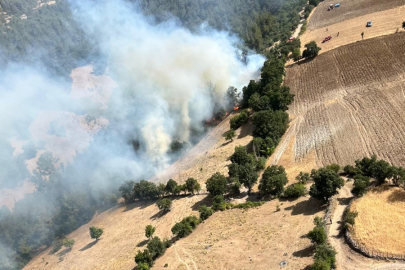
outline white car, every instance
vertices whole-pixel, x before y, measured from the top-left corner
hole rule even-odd
[[[371,27],[373,23],[374,22],[371,21],[367,22],[366,28],[367,27]]]

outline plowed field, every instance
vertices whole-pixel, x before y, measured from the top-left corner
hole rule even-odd
[[[295,162],[302,162],[304,158],[311,158],[319,166],[336,162],[340,164],[352,163],[355,159],[368,155],[375,154],[397,165],[405,165],[405,93],[405,33],[399,33],[348,45],[321,55],[309,62],[287,67],[285,84],[289,86],[295,95],[295,100],[289,111],[294,120],[291,125],[294,132],[290,137],[290,141],[295,139],[291,159]],[[292,142],[281,142],[286,145]],[[276,155],[283,155],[276,152]]]
[[[320,3],[312,15],[309,22],[308,26],[308,30],[313,30],[324,27],[341,22],[350,20],[350,19],[372,13],[394,8],[405,4],[403,0],[343,0],[339,1],[333,0],[326,0]],[[340,2],[341,6],[330,11],[326,11],[331,4],[335,4]]]

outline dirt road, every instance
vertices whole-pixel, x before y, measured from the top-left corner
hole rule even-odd
[[[368,270],[372,269],[376,270],[391,269],[397,269],[395,270],[405,269],[405,262],[396,262],[380,261],[364,257],[350,248],[345,241],[344,235],[340,233],[340,226],[343,214],[345,209],[353,197],[352,193],[350,191],[353,185],[353,181],[350,181],[341,189],[336,199],[337,201],[337,205],[332,218],[333,223],[330,226],[328,237],[332,246],[334,247],[337,252],[337,270],[363,270],[361,269]]]

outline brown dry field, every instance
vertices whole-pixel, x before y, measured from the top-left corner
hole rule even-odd
[[[286,76],[285,83],[295,95],[295,101],[290,107],[289,113],[293,119],[290,129],[291,134],[289,143],[293,142],[293,155],[290,159],[301,163],[311,158],[310,163],[320,166],[332,163],[346,164],[353,163],[355,159],[368,155],[375,154],[396,165],[405,165],[404,145],[405,141],[405,32],[363,41],[358,43],[350,44],[321,55],[308,62],[291,66],[286,69]],[[277,153],[278,156],[289,155],[285,153]]]
[[[310,18],[308,25],[308,30],[312,31],[313,30],[321,28],[341,22],[349,22],[351,19],[368,14],[382,11],[394,8],[398,6],[404,5],[404,0],[340,0],[342,1],[334,0],[325,0],[318,5]],[[331,11],[327,11],[330,4],[335,4],[340,2],[341,6]],[[375,20],[374,15],[372,17],[370,14],[370,18],[364,22],[364,27],[368,20]],[[390,17],[387,17],[387,21],[391,19]]]
[[[46,269],[131,269],[135,266],[134,257],[138,249],[143,249],[145,244],[144,229],[146,225],[151,224],[157,227],[156,235],[163,238],[172,236],[170,230],[173,225],[184,217],[193,214],[199,215],[196,211],[207,195],[198,195],[176,199],[171,212],[162,217],[158,216],[158,208],[152,203],[135,203],[127,206],[121,205],[96,215],[90,222],[67,236],[77,241],[71,252],[66,253],[63,249],[56,255],[49,254],[49,248],[34,258],[24,269],[44,269],[46,264]],[[159,179],[166,181],[170,178],[174,178],[180,182],[184,182],[188,176],[193,176],[203,184],[207,178],[217,171],[227,173],[226,165],[231,162],[226,159],[233,153],[235,146],[248,144],[252,139],[250,125],[238,130],[236,139],[232,142],[226,142],[221,134],[229,130],[230,116],[216,127],[191,150],[169,168],[166,173],[161,175]],[[88,229],[91,225],[104,228],[105,232],[100,241],[95,242],[90,239]],[[59,261],[59,257],[63,257],[63,261]]]
[[[211,269],[280,269],[280,262],[285,261],[289,264],[281,269],[302,269],[312,263],[310,241],[303,236],[313,228],[313,219],[315,214],[323,215],[318,201],[303,197],[296,201],[285,201],[281,203],[277,200],[270,201],[258,208],[245,211],[237,209],[216,213],[202,224],[188,237],[180,240],[165,253],[162,257],[157,260],[153,269],[176,269],[180,270]],[[281,211],[276,212],[276,204],[280,204]],[[168,268],[163,267],[167,262]]]
[[[405,234],[405,190],[402,188],[383,186],[371,190],[364,196],[354,201],[351,207],[351,211],[357,211],[358,215],[355,220],[355,224],[351,231],[354,239],[358,242],[363,244],[373,251],[402,255],[405,254],[405,248],[404,244]]]
[[[364,32],[364,39],[369,39],[381,36],[395,33],[397,30],[403,33],[402,22],[405,21],[405,1],[401,1],[403,5],[392,9],[356,17],[355,18],[311,30],[308,29],[300,38],[302,47],[301,50],[304,50],[304,45],[312,41],[315,41],[321,49],[320,54],[322,54],[330,50],[352,43],[357,42],[362,40],[361,33]],[[323,39],[330,34],[332,38],[329,42],[322,43]],[[368,28],[366,27],[366,23],[371,20],[373,21],[373,26]],[[318,8],[314,13],[316,16]],[[309,22],[313,21],[312,16]],[[336,35],[339,31],[339,36]]]

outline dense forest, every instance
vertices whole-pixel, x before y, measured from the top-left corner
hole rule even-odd
[[[87,37],[73,17],[67,0],[57,0],[56,4],[50,5],[45,4],[39,7],[36,0],[0,0],[1,11],[7,14],[0,14],[0,66],[5,67],[8,62],[21,62],[33,65],[43,65],[51,74],[68,75],[72,69],[85,63],[96,59],[97,51],[97,46],[91,42],[91,38]],[[305,1],[301,0],[272,0],[268,1],[260,0],[223,0],[219,1],[205,0],[173,0],[169,1],[161,0],[128,0],[139,5],[144,13],[155,18],[157,23],[171,19],[177,20],[179,24],[193,31],[198,31],[203,22],[213,29],[230,31],[237,34],[244,42],[246,46],[259,52],[272,45],[276,40],[286,40],[299,20],[298,13]]]
[[[117,199],[115,191],[110,193],[105,190],[118,190],[119,186],[109,187],[95,194],[91,192],[91,186],[97,183],[76,180],[83,176],[74,175],[68,165],[63,171],[52,170],[54,163],[52,157],[47,154],[39,161],[37,169],[39,173],[32,178],[37,187],[37,192],[28,195],[22,200],[17,202],[12,212],[4,207],[0,209],[0,269],[20,269],[37,253],[66,235],[91,219],[98,208],[111,206]],[[57,0],[56,4],[39,7],[36,0],[0,0],[1,9],[5,13],[0,14],[0,65],[3,69],[10,62],[20,62],[43,66],[52,74],[68,76],[72,69],[93,59],[97,54],[97,46],[88,38],[74,19],[67,0]],[[207,22],[210,28],[232,31],[241,37],[247,48],[261,52],[278,40],[286,40],[298,23],[299,19],[298,13],[306,1],[300,0],[232,0],[144,0],[132,1],[138,3],[143,12],[160,22],[173,18],[192,31],[198,32],[201,23]],[[273,122],[273,110],[284,111],[292,99],[281,85],[284,70],[285,56],[292,50],[286,46],[272,50],[263,70],[261,82],[251,82],[244,90],[244,105],[252,107],[255,111],[269,114],[269,125]],[[261,151],[275,146],[285,129],[283,124],[279,132],[275,132],[271,139],[257,131],[257,142]],[[275,96],[286,97],[290,100],[276,106],[266,99],[267,95],[270,99]],[[281,122],[285,123],[285,118],[281,117]],[[277,58],[283,53],[282,59]],[[13,259],[8,261],[5,257]],[[264,100],[269,102],[258,102]]]

